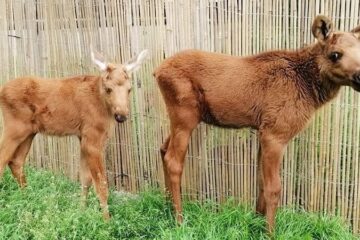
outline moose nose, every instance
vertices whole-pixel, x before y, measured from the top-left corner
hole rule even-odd
[[[121,123],[127,120],[127,117],[119,114],[115,114],[115,120],[119,123]]]
[[[356,73],[355,75],[354,73],[353,80],[353,81],[360,84],[360,73]]]

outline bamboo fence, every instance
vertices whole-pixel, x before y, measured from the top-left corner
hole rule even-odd
[[[109,61],[123,62],[145,48],[151,49],[151,57],[133,77],[131,117],[126,123],[116,126],[113,136],[109,140],[105,156],[109,182],[119,190],[135,192],[147,185],[164,187],[159,148],[168,132],[169,126],[163,101],[151,72],[165,58],[182,49],[194,48],[235,55],[249,55],[272,49],[293,49],[301,47],[314,41],[311,32],[311,23],[315,15],[321,13],[332,18],[337,29],[347,31],[359,23],[360,0],[260,0],[252,1],[230,0],[59,0],[1,0],[0,5],[0,81],[5,82],[17,76],[32,75],[51,77],[60,77],[86,73],[99,74],[90,61],[89,42],[106,55]],[[354,232],[360,232],[360,145],[360,95],[345,87],[338,98],[318,112],[309,127],[289,144],[283,161],[282,176],[283,184],[282,205],[302,206],[309,211],[322,211],[343,216],[353,227]],[[187,156],[182,188],[183,194],[198,200],[210,199],[221,201],[231,196],[239,201],[254,205],[257,193],[256,178],[257,150],[258,146],[256,132],[248,129],[238,130],[222,129],[201,124],[193,134]],[[78,179],[79,151],[78,140],[73,137],[46,137],[38,135],[35,139],[29,159],[32,166],[64,172],[74,179]]]

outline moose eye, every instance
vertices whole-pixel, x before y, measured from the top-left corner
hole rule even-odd
[[[112,91],[112,89],[110,88],[105,88],[105,92],[108,94],[110,94]]]
[[[329,56],[329,59],[334,63],[336,63],[342,56],[342,54],[338,52],[331,52]]]

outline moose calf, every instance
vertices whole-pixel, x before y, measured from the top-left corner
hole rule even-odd
[[[34,77],[25,77],[12,80],[5,84],[0,91],[0,105],[2,110],[4,126],[2,140],[0,144],[0,177],[2,176],[5,166],[9,166],[13,175],[21,187],[26,186],[26,181],[23,166],[34,136],[38,133],[63,136],[68,135],[76,135],[80,140],[81,149],[80,174],[84,201],[86,200],[88,189],[93,181],[105,219],[109,218],[107,205],[108,189],[103,160],[103,150],[113,117],[118,122],[124,122],[129,112],[129,96],[131,88],[130,73],[139,68],[148,54],[148,50],[143,50],[139,55],[123,65],[104,62],[102,55],[91,52],[92,60],[102,71],[102,76],[81,75],[62,79],[45,79]]]
[[[272,51],[246,57],[234,57],[226,55],[193,50],[183,51],[165,60],[154,72],[166,105],[170,122],[170,134],[161,148],[166,188],[171,194],[178,222],[182,221],[180,188],[185,156],[192,131],[201,121],[218,126],[234,128],[250,127],[258,130],[260,145],[258,170],[260,190],[257,205],[257,212],[265,214],[270,232],[273,228],[276,209],[279,202],[281,187],[279,171],[284,150],[288,142],[300,131],[304,128],[315,111],[335,97],[341,86],[350,86],[360,92],[360,55],[359,26],[351,32],[334,32],[331,21],[323,16],[317,16],[312,25],[312,32],[317,42],[311,45],[295,51]]]

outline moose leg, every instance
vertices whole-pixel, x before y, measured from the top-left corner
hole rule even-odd
[[[171,191],[171,187],[169,178],[169,174],[168,174],[166,166],[164,161],[165,157],[165,155],[167,151],[169,144],[170,140],[170,136],[168,136],[163,144],[160,148],[160,152],[163,165],[164,177],[165,185],[165,189],[166,193],[170,193]]]
[[[261,148],[262,154],[261,153],[262,169],[263,193],[265,204],[265,214],[268,226],[268,231],[271,233],[274,227],[275,217],[276,210],[280,199],[281,186],[280,171],[280,167],[283,154],[286,144],[284,141],[280,141],[277,137],[271,134],[262,133],[260,137]]]
[[[103,215],[105,220],[110,218],[108,210],[108,188],[106,176],[104,168],[102,155],[103,147],[103,141],[99,140],[105,138],[97,135],[93,135],[90,137],[82,137],[81,144],[81,152],[83,155],[85,161],[87,162],[89,170],[91,174],[92,180],[94,184],[95,190],[99,199],[101,208],[103,209]],[[85,178],[87,182],[89,178]]]
[[[259,146],[258,155],[258,159],[257,174],[257,178],[259,190],[259,194],[256,207],[256,212],[262,215],[265,215],[266,206],[265,203],[264,194],[263,181],[262,164],[263,166],[261,155],[261,146]]]
[[[21,123],[14,121],[13,122],[11,128],[8,127],[4,124],[5,129],[3,134],[3,138],[0,144],[0,179],[2,176],[3,172],[5,168],[14,156],[15,153],[18,148],[23,141],[31,134],[30,129],[29,129]]]
[[[86,154],[82,151],[81,150],[80,169],[80,177],[82,192],[81,200],[81,204],[84,208],[86,206],[88,194],[89,189],[92,183],[92,178],[90,170],[88,164],[87,160],[84,155]]]
[[[35,135],[30,135],[23,141],[17,149],[12,160],[8,164],[11,170],[14,177],[17,181],[20,187],[22,188],[26,187],[26,178],[24,173],[23,168],[26,158],[27,155],[30,149],[32,142],[33,139]]]
[[[168,148],[164,157],[164,168],[168,175],[171,194],[175,211],[177,221],[181,224],[182,220],[181,191],[180,189],[181,183],[181,178],[183,170],[184,165],[184,161],[190,138],[191,134],[193,130],[197,125],[200,121],[200,117],[197,109],[189,107],[180,107],[175,109],[174,109],[170,115],[171,125],[171,133]]]
[[[178,130],[174,133],[171,136],[169,147],[165,155],[164,162],[165,167],[165,171],[168,173],[170,189],[176,216],[177,221],[180,223],[182,222],[182,217],[181,194],[180,190],[181,184],[181,178],[183,170],[184,164],[184,160],[188,145],[192,129],[191,130],[187,129],[188,130]]]

